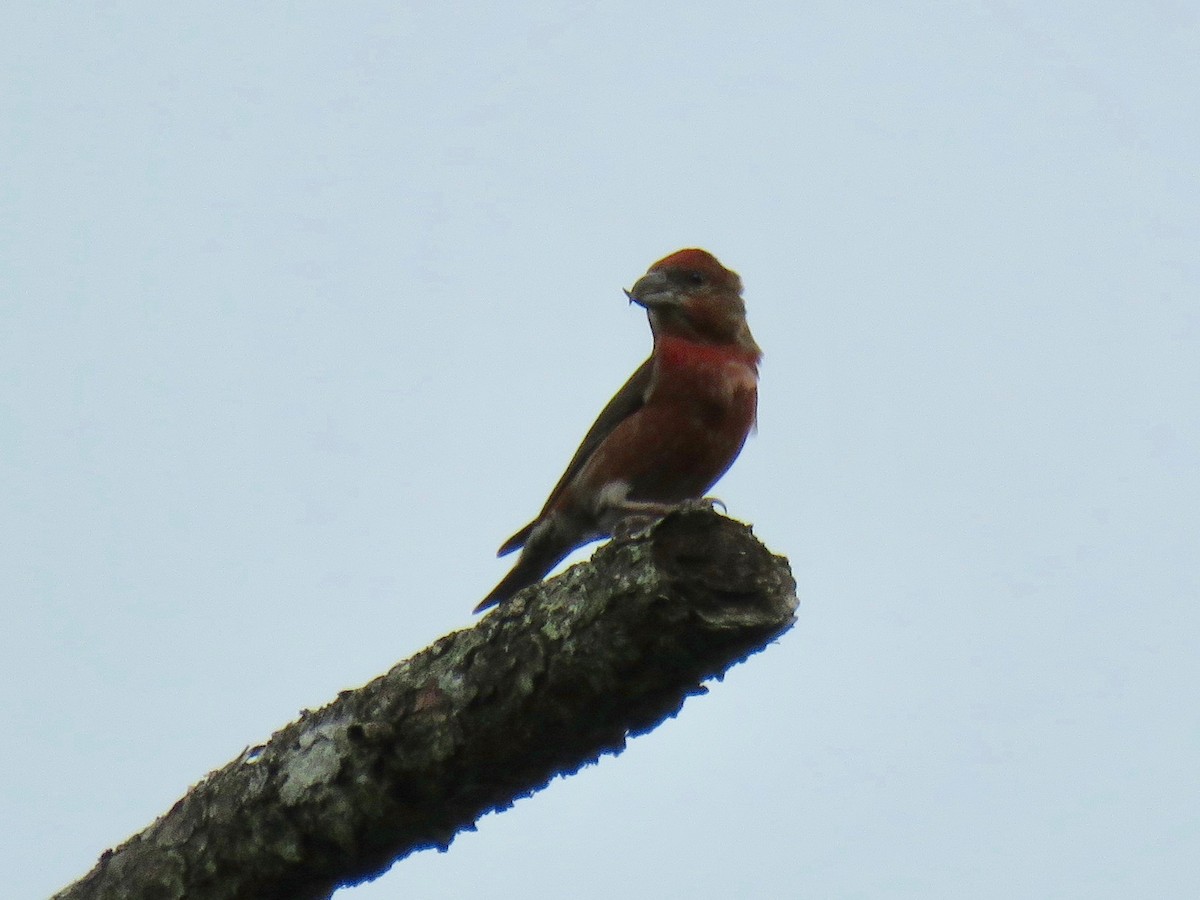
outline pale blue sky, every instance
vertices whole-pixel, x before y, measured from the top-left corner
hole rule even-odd
[[[793,566],[803,599],[795,631],[631,748],[482,823],[443,854],[420,853],[349,897],[1127,898],[1200,896],[1200,607],[1200,102],[1200,15],[1189,2],[1014,3],[788,3],[246,4],[10,4],[0,11],[0,491],[0,584],[10,625],[0,635],[7,740],[0,751],[6,896],[38,898],[67,883],[245,746],[459,626],[506,568],[494,548],[537,510],[594,415],[648,351],[648,327],[620,293],[659,256],[702,245],[743,276],[753,330],[765,352],[759,431],[715,493]]]

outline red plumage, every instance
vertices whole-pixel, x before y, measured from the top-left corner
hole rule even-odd
[[[754,424],[757,400],[757,366],[762,355],[747,326],[740,278],[705,251],[686,248],[658,261],[627,293],[631,301],[646,307],[654,338],[653,352],[608,404],[586,436],[536,519],[512,536],[500,549],[500,555],[523,548],[515,566],[476,608],[477,612],[502,601],[542,578],[573,549],[610,534],[615,523],[630,515],[663,515],[682,502],[702,497],[734,462]]]

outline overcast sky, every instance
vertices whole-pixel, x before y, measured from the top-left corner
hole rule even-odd
[[[797,627],[648,737],[463,834],[445,854],[418,853],[349,898],[1107,898],[1200,896],[1200,402],[1200,13],[1193,2],[362,3],[8,3],[0,12],[0,593],[4,601],[0,864],[9,897],[42,897],[88,871],[99,855],[160,815],[193,783],[290,720],[473,620],[470,610],[507,568],[494,548],[535,513],[594,416],[650,348],[645,316],[621,294],[655,259],[684,246],[704,246],[744,277],[751,324],[764,351],[759,430],[715,493],[793,566],[802,600]]]

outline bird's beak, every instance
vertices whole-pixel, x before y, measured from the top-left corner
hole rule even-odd
[[[634,285],[632,289],[625,292],[630,301],[648,309],[676,303],[677,297],[665,273],[655,271],[651,271],[639,279]]]

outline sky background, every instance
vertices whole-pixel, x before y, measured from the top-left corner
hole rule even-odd
[[[473,620],[469,610],[506,570],[494,548],[536,512],[592,419],[650,348],[645,316],[621,294],[654,260],[684,246],[704,246],[744,277],[751,324],[764,353],[758,433],[714,493],[793,567],[802,601],[795,630],[629,749],[483,821],[444,853],[420,852],[344,898],[1104,898],[1200,896],[1200,302],[1200,13],[1192,2],[363,3],[5,4],[0,16],[0,590],[3,597],[0,795],[6,897],[41,898],[86,872],[101,852],[152,822],[196,781],[290,720]]]

